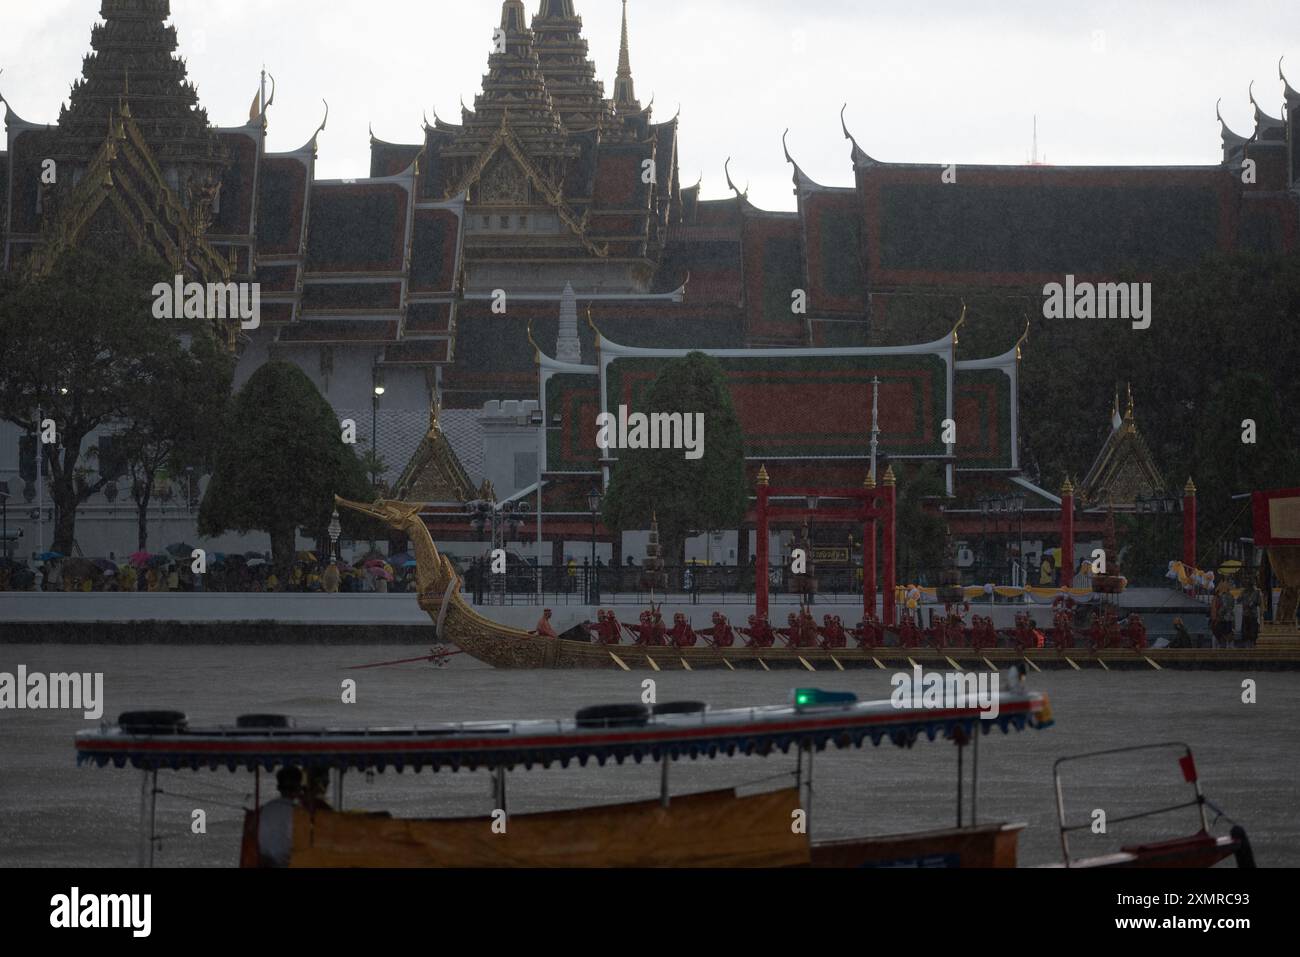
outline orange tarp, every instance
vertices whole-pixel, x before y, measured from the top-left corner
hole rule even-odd
[[[798,790],[793,788],[740,798],[732,791],[721,791],[673,798],[666,809],[657,801],[507,817],[504,834],[494,832],[492,817],[439,820],[406,820],[371,814],[295,810],[292,868],[509,867],[755,867],[807,866],[812,858],[808,836],[793,832],[794,812],[799,806]]]

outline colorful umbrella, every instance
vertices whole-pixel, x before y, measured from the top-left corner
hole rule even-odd
[[[43,562],[62,559],[66,557],[62,554],[54,551],[47,551],[37,556],[37,560]]]
[[[178,556],[191,556],[194,550],[194,546],[184,543],[174,543],[166,547],[166,552],[171,555]]]
[[[248,568],[254,568],[263,567],[269,564],[265,559],[257,558],[250,560],[246,563]]]
[[[147,551],[138,551],[129,556],[129,562],[139,568],[146,567],[152,556]]]

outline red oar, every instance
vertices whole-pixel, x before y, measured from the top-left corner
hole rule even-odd
[[[416,663],[430,661],[442,661],[451,656],[465,653],[458,650],[456,651],[448,651],[434,652],[429,655],[406,659],[354,666],[352,666],[346,670],[364,670],[410,663]]]

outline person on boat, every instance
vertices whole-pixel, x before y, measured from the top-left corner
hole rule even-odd
[[[555,639],[559,638],[551,623],[552,613],[552,609],[545,609],[537,624],[536,629],[534,633],[541,637]]]
[[[328,811],[333,809],[324,796],[328,793],[329,779],[329,769],[322,767],[313,767],[307,773],[306,785],[301,796],[301,803],[306,810],[313,812],[320,810]]]
[[[669,633],[672,645],[678,648],[692,647],[698,644],[699,636],[693,629],[683,613],[679,612],[674,614],[674,622],[673,627]]]
[[[776,633],[771,627],[765,614],[748,616],[748,628],[741,629],[742,634],[747,635],[748,639],[746,643],[747,647],[770,648],[775,643]]]
[[[884,627],[874,614],[868,612],[851,633],[858,647],[863,648],[873,648],[884,644]]]
[[[819,630],[822,640],[822,646],[829,649],[836,648],[845,648],[847,644],[847,635],[839,616],[824,615],[823,626]]]
[[[616,645],[621,643],[622,627],[615,612],[611,609],[602,612],[597,625],[597,639],[601,644]]]
[[[280,796],[264,804],[258,811],[258,849],[260,866],[264,868],[276,868],[289,866],[293,843],[293,825],[294,809],[302,791],[302,771],[296,767],[284,767],[277,774],[277,787]]]
[[[726,617],[715,610],[712,614],[712,626],[699,632],[700,636],[710,643],[712,647],[718,648],[731,647],[735,645],[735,633]]]
[[[1235,629],[1234,615],[1235,611],[1235,601],[1227,580],[1221,580],[1219,584],[1214,598],[1210,607],[1210,615],[1213,633],[1218,642],[1220,647],[1229,647],[1233,641]]]

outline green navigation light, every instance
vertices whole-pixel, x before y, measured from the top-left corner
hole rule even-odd
[[[793,693],[793,702],[796,709],[822,706],[850,704],[858,701],[856,694],[849,692],[835,692],[816,689],[796,689]]]

